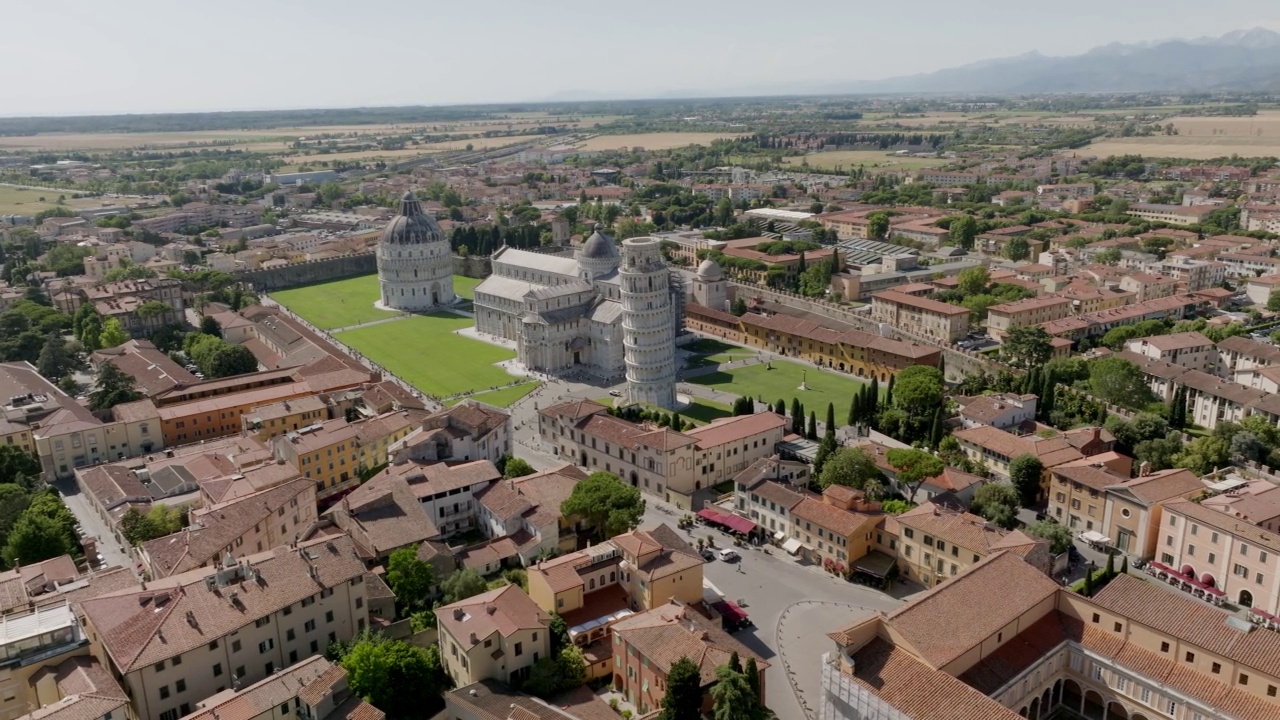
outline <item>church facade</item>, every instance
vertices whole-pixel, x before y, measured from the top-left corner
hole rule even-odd
[[[408,192],[402,197],[399,213],[386,227],[376,253],[380,292],[379,305],[387,309],[415,312],[424,312],[444,308],[454,303],[452,252],[448,240],[433,216],[425,212],[413,192]]]

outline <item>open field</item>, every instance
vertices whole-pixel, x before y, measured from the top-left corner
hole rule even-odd
[[[400,313],[375,308],[374,303],[381,297],[377,275],[362,276],[273,292],[272,298],[317,327],[324,329],[341,328],[394,317]]]
[[[692,354],[686,360],[686,367],[691,368],[713,366],[732,361],[756,356],[757,352],[748,348],[732,345],[708,338],[703,338],[684,345],[681,348]]]
[[[897,157],[878,150],[849,150],[812,153],[804,156],[795,156],[783,158],[787,165],[801,165],[803,159],[811,169],[837,170],[841,169],[846,170],[862,165],[871,168],[921,169],[940,166],[948,162],[946,158],[929,158]]]
[[[1280,111],[1264,110],[1253,116],[1182,116],[1169,119],[1179,135],[1105,139],[1091,144],[1085,150],[1101,155],[1139,154],[1151,157],[1177,157],[1193,159],[1208,159],[1236,154],[1245,157],[1280,156]]]
[[[723,392],[760,399],[771,404],[782,398],[790,408],[792,398],[797,399],[805,406],[805,412],[815,411],[820,421],[824,419],[828,403],[834,403],[837,423],[843,426],[852,396],[864,383],[851,377],[776,359],[770,365],[760,363],[690,378],[686,382],[704,385]],[[807,383],[809,390],[799,390],[802,380]]]
[[[458,335],[454,331],[473,326],[473,319],[449,313],[414,316],[337,333],[336,338],[367,356],[425,393],[439,397],[443,397],[504,386],[517,380],[496,364],[516,357],[514,351]]]
[[[280,171],[285,172],[293,170],[304,165],[312,165],[319,162],[386,160],[404,160],[440,152],[465,149],[468,145],[477,150],[494,148],[544,138],[540,135],[521,135],[497,137],[451,140],[438,143],[418,145],[395,150],[383,150],[379,149],[342,152],[317,153],[301,155],[282,155],[281,159],[291,163]]]
[[[539,381],[530,381],[516,385],[463,397],[456,397],[445,402],[445,406],[453,406],[466,399],[472,399],[499,407],[508,407],[535,390],[543,384]]]
[[[455,275],[453,279],[453,286],[455,294],[467,300],[474,300],[474,290],[476,286],[481,283],[483,279],[464,277],[466,276]]]
[[[54,207],[60,193],[52,191],[22,189],[8,186],[0,186],[0,214],[12,214],[33,215],[43,210]]]
[[[709,145],[715,139],[742,137],[742,133],[676,132],[615,135],[602,135],[587,140],[579,145],[579,149],[600,151],[639,146],[647,150],[661,150],[677,148],[695,144]]]

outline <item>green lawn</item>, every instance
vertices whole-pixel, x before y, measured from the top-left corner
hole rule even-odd
[[[532,381],[496,390],[479,393],[470,396],[454,398],[446,402],[447,407],[454,405],[465,399],[472,399],[499,407],[508,407],[535,390],[543,384],[539,381]]]
[[[384,366],[391,372],[428,394],[441,397],[507,385],[516,379],[495,363],[515,358],[514,352],[501,347],[457,335],[454,331],[472,326],[473,319],[448,313],[411,316],[393,321],[337,333],[335,337]]]
[[[692,354],[686,361],[686,368],[693,368],[713,366],[732,361],[757,356],[757,351],[747,348],[726,343],[712,339],[703,338],[687,344],[681,347]]]
[[[284,290],[271,293],[272,298],[317,327],[324,329],[342,328],[394,317],[399,313],[375,308],[374,303],[381,297],[377,275],[362,276]],[[456,294],[467,300],[473,299],[473,289],[481,280],[454,275],[454,286]]]
[[[853,393],[861,388],[862,382],[848,376],[775,359],[772,363],[772,370],[762,363],[690,378],[686,381],[715,388],[720,391],[764,400],[771,404],[782,398],[790,407],[792,399],[798,399],[805,406],[806,414],[810,411],[816,412],[819,420],[824,420],[827,403],[834,403],[837,423],[844,426]],[[798,389],[803,379],[810,389],[802,391]]]
[[[373,304],[381,297],[377,275],[368,275],[273,292],[272,298],[317,327],[324,329],[348,327],[382,319],[395,317],[398,312],[376,309]]]

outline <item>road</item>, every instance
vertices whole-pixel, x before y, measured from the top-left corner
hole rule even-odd
[[[52,482],[68,508],[76,518],[84,536],[97,538],[98,542],[98,553],[104,556],[104,566],[122,566],[133,570],[137,564],[129,551],[118,541],[105,522],[91,507],[88,500],[81,492],[73,479],[63,479]],[[96,558],[89,558],[92,565],[96,567]]]

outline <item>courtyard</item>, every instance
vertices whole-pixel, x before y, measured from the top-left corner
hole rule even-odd
[[[852,397],[865,383],[851,377],[787,361],[760,362],[752,358],[732,358],[718,370],[704,373],[691,372],[683,381],[700,385],[728,394],[751,397],[772,404],[781,399],[790,407],[792,399],[798,399],[804,406],[806,414],[811,411],[816,413],[819,421],[824,420],[828,402],[834,404],[837,425],[845,426]],[[808,390],[798,389],[804,383]]]

